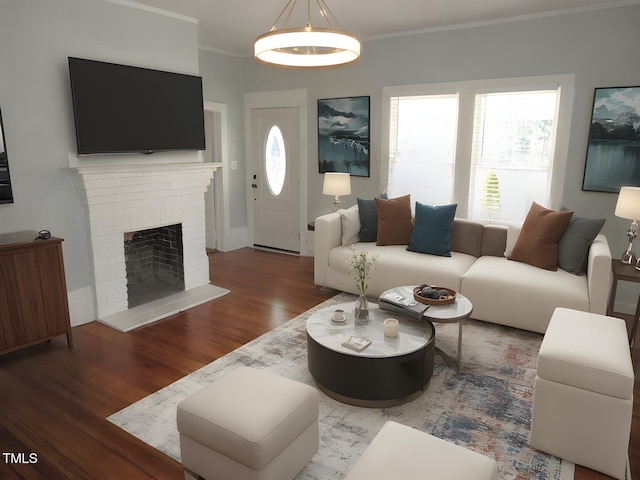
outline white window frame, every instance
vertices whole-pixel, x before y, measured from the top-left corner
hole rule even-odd
[[[551,169],[551,179],[548,208],[559,209],[562,199],[569,146],[575,78],[575,74],[562,74],[540,76],[478,80],[429,84],[420,84],[383,87],[382,106],[383,131],[381,147],[380,191],[386,191],[389,179],[389,156],[390,102],[391,97],[406,96],[458,94],[459,110],[454,171],[453,197],[452,202],[458,204],[456,217],[468,218],[468,204],[472,154],[473,116],[476,94],[504,92],[512,92],[543,90],[559,90],[559,99],[557,106],[557,125],[554,137],[553,154],[553,163]]]

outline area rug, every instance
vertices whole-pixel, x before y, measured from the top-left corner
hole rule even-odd
[[[462,367],[460,373],[453,371],[437,355],[432,379],[422,395],[409,403],[395,407],[376,409],[345,405],[320,393],[320,447],[317,453],[295,480],[323,480],[343,478],[385,422],[392,420],[418,429],[493,458],[498,462],[501,480],[518,479],[572,480],[574,476],[574,465],[530,448],[528,444],[537,354],[543,335],[472,320],[464,325]],[[176,426],[176,407],[179,402],[239,366],[249,366],[270,371],[307,384],[315,385],[307,366],[305,322],[309,315],[321,308],[355,299],[353,295],[339,294],[259,338],[109,417],[109,421],[176,460],[180,460],[179,437]],[[457,324],[437,324],[437,346],[453,354],[457,347]]]

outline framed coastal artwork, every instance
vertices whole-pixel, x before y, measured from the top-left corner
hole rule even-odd
[[[370,96],[360,96],[318,100],[318,151],[319,173],[332,172],[341,172],[348,173],[353,176],[370,177],[370,156],[369,152],[370,138],[369,133],[370,111]]]
[[[640,186],[640,87],[617,87],[613,88],[595,88],[583,183],[583,190],[618,193],[621,186]]]

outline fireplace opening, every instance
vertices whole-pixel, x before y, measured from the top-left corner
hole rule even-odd
[[[128,300],[128,308],[132,308],[185,290],[184,279],[182,227],[181,223],[167,226],[133,232],[124,233],[124,242]]]

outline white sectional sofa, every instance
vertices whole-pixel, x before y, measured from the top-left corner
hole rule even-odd
[[[555,307],[563,307],[601,314],[606,312],[611,276],[611,254],[605,235],[599,234],[589,248],[586,272],[579,275],[570,273],[560,268],[556,271],[547,270],[524,263],[507,259],[504,255],[507,243],[507,226],[485,224],[456,218],[451,229],[451,257],[447,257],[407,251],[406,245],[377,246],[375,242],[356,242],[355,249],[379,254],[375,268],[371,273],[367,294],[376,299],[384,290],[403,285],[416,285],[424,283],[452,288],[469,298],[473,304],[472,318],[541,333],[545,332]],[[352,254],[349,245],[343,245],[342,220],[337,212],[318,217],[315,221],[315,234],[314,275],[316,284],[352,293],[358,293],[347,260]]]

